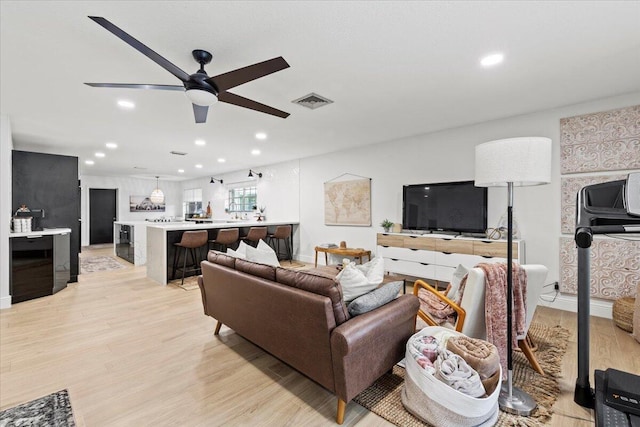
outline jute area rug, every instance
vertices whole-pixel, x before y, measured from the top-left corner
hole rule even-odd
[[[101,272],[115,270],[125,268],[125,266],[117,261],[113,257],[107,256],[90,256],[86,257],[80,257],[80,261],[81,273],[86,273]]]
[[[168,282],[169,284],[180,288],[186,291],[189,291],[199,289],[198,280],[198,275],[193,276],[185,277],[183,285],[181,278],[175,279]]]
[[[6,427],[15,426],[42,426],[71,427],[75,426],[72,409],[67,390],[62,390],[48,395],[2,411],[0,413],[0,426]]]
[[[542,426],[550,421],[552,413],[552,407],[556,400],[559,393],[557,379],[560,373],[560,365],[566,350],[569,331],[559,326],[551,327],[540,324],[532,323],[529,330],[529,334],[538,346],[536,357],[547,376],[542,376],[533,370],[524,356],[520,351],[514,351],[513,358],[514,369],[513,374],[514,385],[530,394],[538,404],[531,417],[522,417],[505,413],[500,410],[497,426],[505,427],[510,426],[537,427]],[[379,379],[371,386],[355,397],[354,401],[397,426],[406,427],[414,427],[429,426],[406,411],[401,401],[401,392],[404,380],[405,371],[402,367],[395,366],[392,373],[388,373]]]

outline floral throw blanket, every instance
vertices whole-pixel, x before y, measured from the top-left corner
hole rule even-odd
[[[503,378],[506,378],[507,370],[507,330],[506,326],[507,318],[507,263],[481,263],[476,266],[485,272],[485,303],[486,339],[497,347],[503,374]],[[514,262],[512,267],[513,293],[512,348],[517,347],[517,337],[523,335],[526,327],[526,285],[527,281],[526,272],[519,264]]]
[[[440,299],[429,291],[422,288],[418,290],[418,297],[420,301],[420,310],[428,314],[438,325],[442,325],[445,323],[455,324],[457,316],[457,314],[450,305]],[[458,305],[460,304],[466,283],[467,277],[466,274],[460,283],[457,299],[453,301]]]

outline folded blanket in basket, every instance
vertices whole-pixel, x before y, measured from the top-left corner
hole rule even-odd
[[[479,375],[486,392],[489,396],[495,390],[500,380],[500,362],[498,352],[496,346],[484,340],[463,336],[451,337],[447,342],[446,349],[462,357]]]
[[[477,372],[472,368],[467,363],[462,357],[450,351],[444,349],[438,353],[438,357],[434,365],[435,371],[435,377],[455,389],[465,394],[476,398],[485,396],[485,389]]]

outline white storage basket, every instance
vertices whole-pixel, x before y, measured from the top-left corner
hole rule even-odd
[[[463,335],[450,329],[436,326],[424,328],[409,339],[405,357],[406,368],[405,385],[402,391],[402,402],[406,409],[420,419],[437,427],[452,426],[466,427],[481,426],[492,426],[497,422],[499,408],[498,399],[500,392],[500,386],[496,387],[492,394],[483,398],[475,398],[458,391],[441,381],[418,365],[416,361],[409,351],[409,346],[413,339],[424,336],[433,336],[445,333],[451,336],[458,336]]]

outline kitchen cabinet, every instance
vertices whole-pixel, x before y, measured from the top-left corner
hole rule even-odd
[[[12,304],[54,294],[65,288],[70,278],[70,229],[62,230],[47,230],[43,232],[19,233],[12,233],[10,241],[11,260],[10,281],[10,292],[12,299]]]

